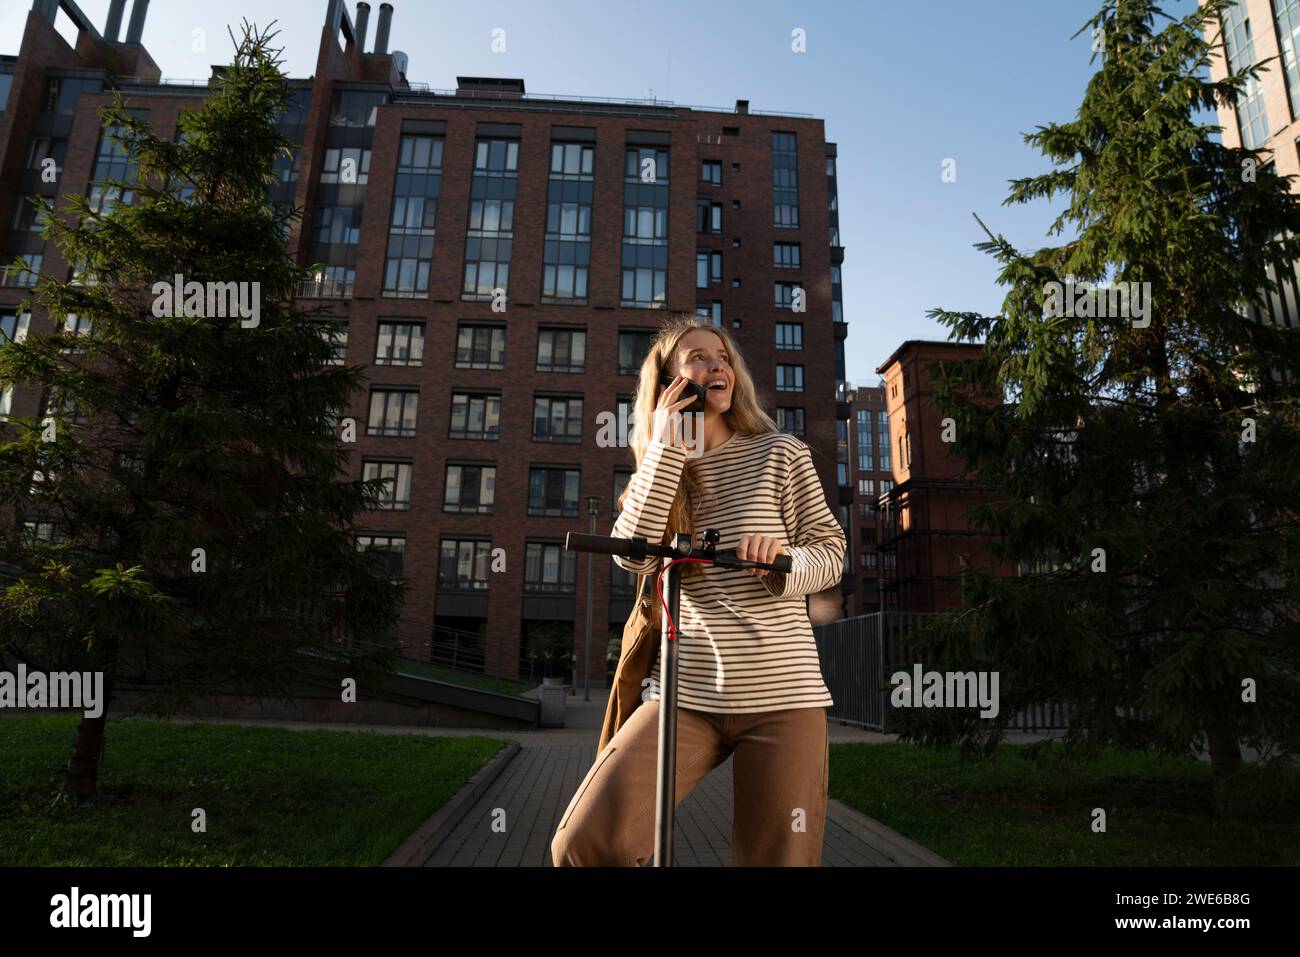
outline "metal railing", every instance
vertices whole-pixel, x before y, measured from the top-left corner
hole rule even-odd
[[[798,118],[812,118],[813,114],[797,112],[749,110],[745,113],[737,113],[734,107],[729,108],[678,103],[674,101],[651,97],[641,98],[617,98],[594,96],[551,94],[523,94],[500,90],[461,90],[445,88],[433,88],[427,82],[408,82],[405,88],[394,91],[399,95],[406,92],[456,98],[506,101],[567,102],[611,106],[627,106],[729,113],[736,115],[753,115]]]
[[[827,714],[833,720],[884,733],[891,732],[890,676],[905,663],[917,660],[907,647],[907,636],[935,616],[931,613],[897,612],[884,611],[814,626],[823,679],[835,703]],[[1014,731],[1033,732],[1063,730],[1069,726],[1069,709],[1059,702],[1043,702],[1025,709],[1011,718],[1007,727]]]
[[[353,285],[352,281],[332,280],[301,280],[298,285],[297,295],[302,298],[323,298],[348,299],[352,298]]]

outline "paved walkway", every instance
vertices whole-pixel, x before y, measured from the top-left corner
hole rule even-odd
[[[427,844],[409,859],[425,861],[424,866],[550,866],[550,843],[565,809],[594,760],[608,692],[594,687],[587,702],[581,690],[567,698],[565,728],[516,731],[492,728],[458,728],[202,718],[203,722],[278,726],[293,729],[325,729],[436,736],[484,736],[511,740],[518,746],[506,760],[496,761],[473,781],[461,792],[422,830]],[[729,866],[733,791],[732,758],[727,759],[705,777],[677,808],[674,832],[674,858],[677,866]],[[829,800],[822,866],[951,866],[948,860],[836,800]],[[831,720],[829,728],[830,742],[893,742],[898,736],[848,727]],[[505,809],[506,832],[493,832],[492,823],[499,809]],[[1007,734],[1007,742],[1035,740],[1046,735]],[[407,843],[417,846],[417,834]]]

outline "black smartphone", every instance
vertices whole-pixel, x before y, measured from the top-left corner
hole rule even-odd
[[[692,395],[696,397],[694,402],[679,411],[685,413],[698,411],[703,412],[706,407],[705,396],[708,388],[691,380],[687,379],[683,392],[679,397],[679,401],[687,395]],[[671,387],[676,377],[667,372],[662,372],[660,381],[664,388]]]

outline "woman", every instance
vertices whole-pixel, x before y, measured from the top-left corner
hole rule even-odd
[[[630,441],[638,468],[620,499],[621,512],[610,534],[661,542],[669,532],[689,532],[695,544],[706,526],[720,530],[718,549],[735,548],[741,558],[765,563],[788,553],[793,569],[787,573],[681,564],[680,571],[678,730],[675,802],[679,803],[708,772],[733,755],[734,803],[732,858],[734,865],[819,866],[827,805],[828,759],[827,709],[833,702],[822,678],[804,596],[835,586],[843,573],[846,536],[828,506],[807,445],[778,428],[758,405],[753,381],[730,333],[692,316],[667,322],[642,363],[633,419],[652,427],[636,429]],[[642,702],[601,751],[572,799],[551,844],[554,865],[643,865],[653,853],[657,761],[659,664],[657,659]],[[682,412],[694,399],[683,395],[687,379],[709,387],[695,433],[689,435]],[[662,560],[614,558],[623,569],[650,576],[650,594]],[[659,385],[664,371],[675,377],[670,388]]]

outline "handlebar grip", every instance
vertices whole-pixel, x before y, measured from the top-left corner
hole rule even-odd
[[[613,539],[605,536],[568,532],[565,538],[565,550],[570,551],[582,551],[624,556],[628,555],[630,543],[626,540]]]
[[[792,572],[792,560],[790,554],[782,554],[777,556],[772,563],[776,572]]]

